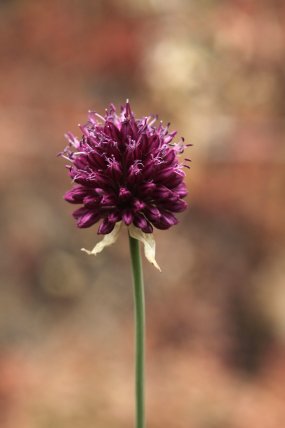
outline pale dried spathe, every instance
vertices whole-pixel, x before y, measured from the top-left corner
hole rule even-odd
[[[144,247],[144,253],[147,260],[152,264],[160,271],[162,271],[156,261],[155,257],[156,245],[154,237],[152,233],[145,233],[140,229],[134,226],[135,225],[130,225],[128,228],[129,235],[133,238],[138,240],[143,243]],[[117,241],[122,226],[122,222],[117,222],[113,230],[108,234],[104,235],[104,238],[96,244],[94,248],[90,251],[83,248],[81,250],[89,255],[96,255],[101,252],[104,248],[113,244]]]

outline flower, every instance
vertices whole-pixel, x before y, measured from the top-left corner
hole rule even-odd
[[[154,241],[152,234],[154,227],[161,229],[167,229],[179,222],[174,214],[186,210],[187,204],[184,200],[187,193],[184,181],[185,173],[183,168],[189,166],[179,162],[178,155],[184,152],[185,145],[183,139],[176,143],[172,143],[177,132],[169,132],[169,125],[163,126],[162,122],[155,126],[157,117],[147,116],[140,119],[136,119],[128,101],[121,108],[120,114],[116,114],[116,108],[111,104],[104,117],[95,112],[89,111],[88,123],[79,127],[83,135],[79,141],[71,132],[66,134],[69,144],[61,154],[65,158],[71,163],[68,167],[70,176],[76,185],[64,195],[65,200],[73,204],[83,205],[73,213],[79,228],[88,228],[101,220],[97,233],[105,235],[104,239],[90,252],[86,250],[90,254],[96,254],[108,245],[116,240],[122,223],[128,226],[131,235],[144,242],[146,257],[155,259],[146,252],[153,253]]]

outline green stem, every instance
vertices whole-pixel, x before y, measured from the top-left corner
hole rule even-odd
[[[130,251],[131,257],[133,278],[134,290],[135,320],[135,342],[136,358],[135,369],[136,403],[136,428],[144,428],[145,424],[144,405],[144,350],[145,328],[145,311],[144,292],[143,277],[140,253],[139,241],[129,236]]]

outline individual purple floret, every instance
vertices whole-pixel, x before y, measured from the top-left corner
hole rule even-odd
[[[76,185],[64,195],[65,200],[71,203],[83,205],[72,214],[77,222],[78,227],[83,228],[89,227],[101,220],[98,230],[98,234],[108,234],[113,230],[116,223],[122,221],[128,226],[132,224],[146,233],[151,233],[154,227],[161,229],[167,229],[178,222],[175,214],[186,209],[187,204],[184,200],[187,193],[184,181],[185,174],[182,167],[189,167],[179,162],[178,155],[183,153],[185,145],[182,140],[176,144],[171,143],[177,132],[169,132],[169,125],[163,126],[161,122],[155,127],[156,117],[148,116],[141,119],[136,119],[128,101],[121,109],[121,113],[117,114],[113,105],[106,109],[105,118],[94,112],[89,112],[89,121],[80,128],[83,134],[80,140],[70,133],[66,134],[69,144],[61,155],[72,163],[68,167],[70,176]]]

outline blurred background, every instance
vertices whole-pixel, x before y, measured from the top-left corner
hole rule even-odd
[[[285,127],[285,3],[281,0],[48,0],[0,0],[0,131],[1,135],[0,182],[1,203],[0,220],[1,241],[0,278],[0,428],[133,428],[133,302],[127,238],[121,235],[118,243],[93,259],[80,252],[81,247],[92,248],[97,240],[96,229],[78,230],[71,216],[72,208],[62,200],[62,195],[71,186],[62,160],[55,157],[67,144],[62,135],[68,130],[80,135],[76,124],[85,122],[89,108],[102,113],[110,101],[120,106],[128,97],[137,116],[156,112],[193,145],[189,154],[193,161],[188,177],[190,210],[180,216],[181,223],[167,232],[157,232],[157,259],[163,270],[162,275],[145,262],[147,314],[147,416],[149,428],[283,428],[285,421],[285,147],[284,143]]]

